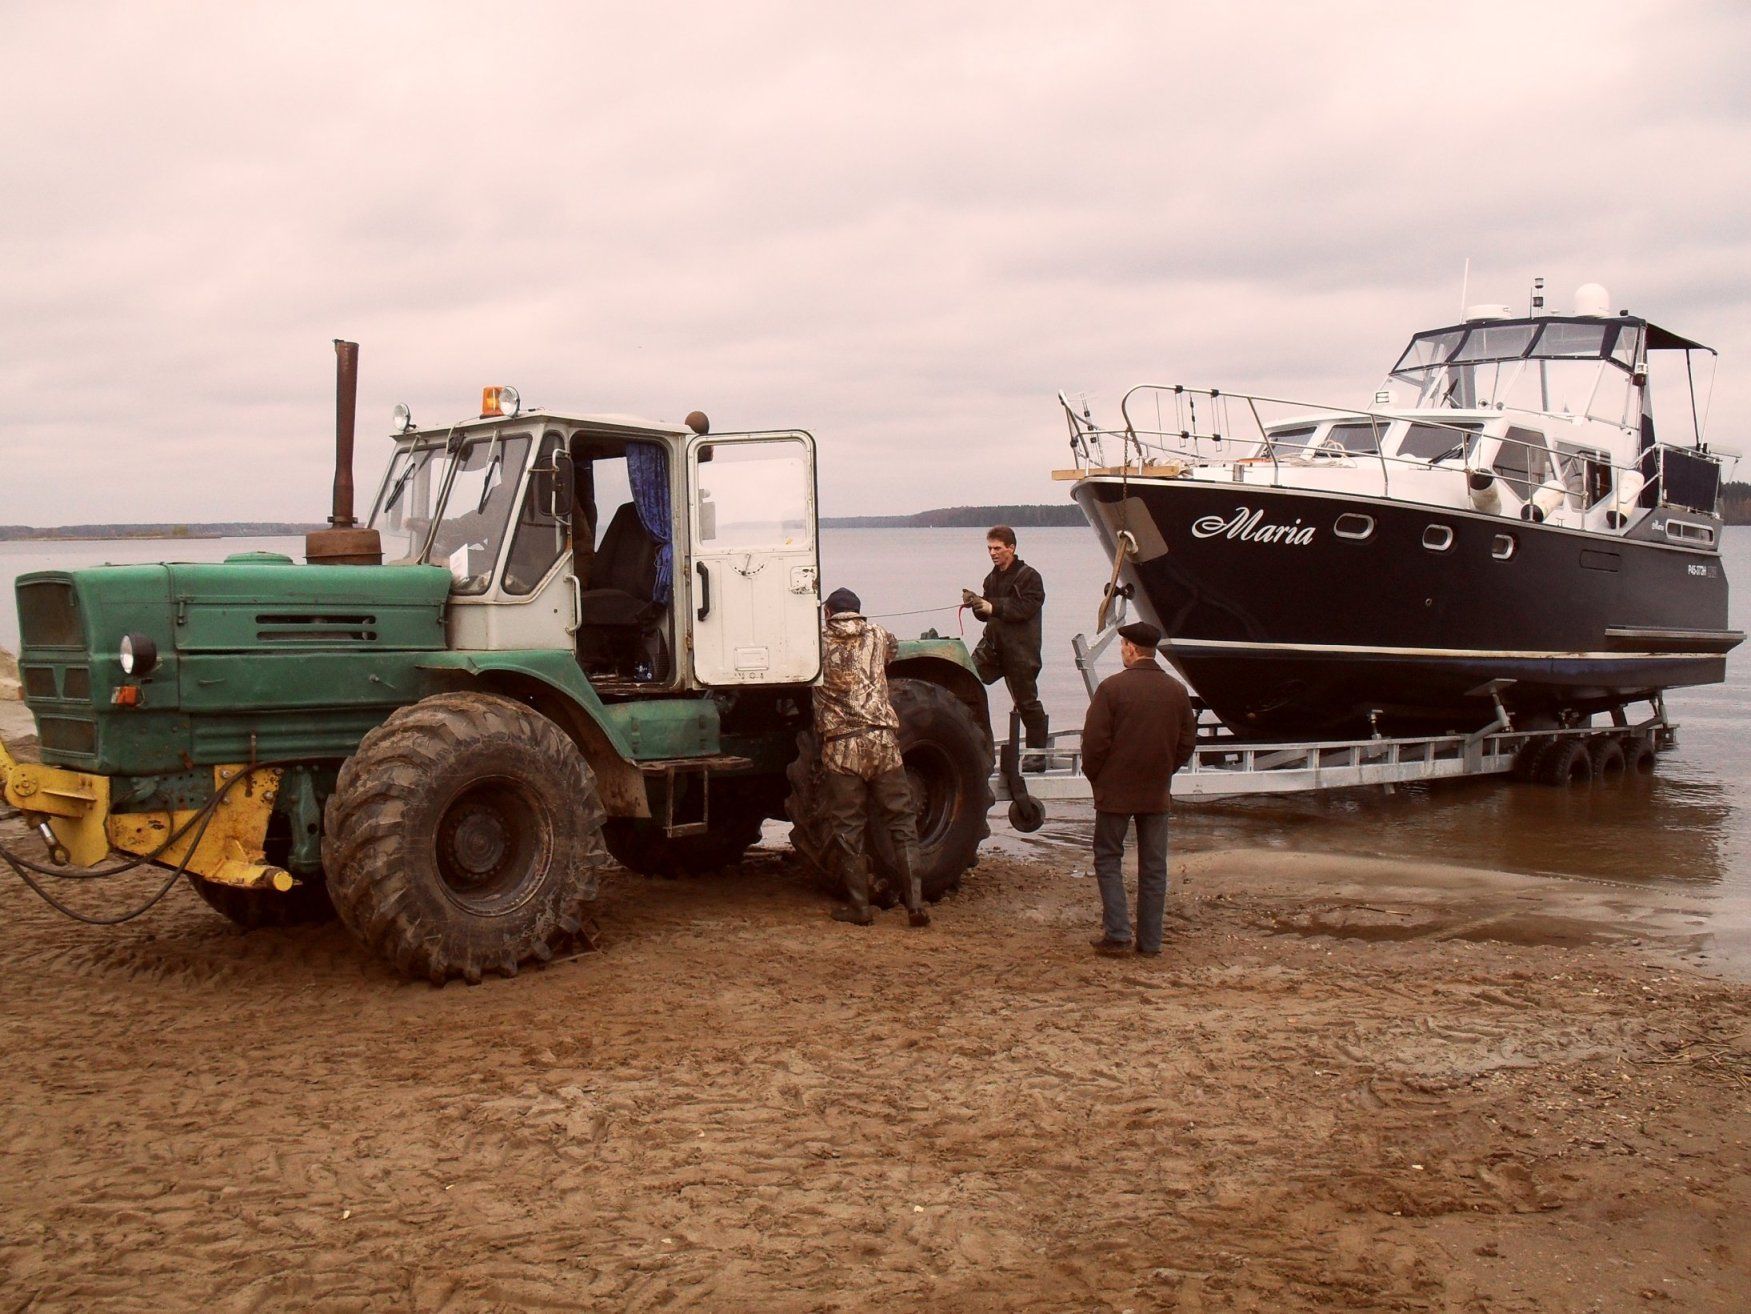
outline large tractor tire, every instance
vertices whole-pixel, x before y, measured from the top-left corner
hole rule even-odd
[[[992,749],[990,738],[965,705],[942,687],[916,679],[900,678],[890,681],[890,697],[900,721],[899,745],[914,794],[921,882],[926,899],[935,902],[958,887],[965,872],[976,865],[979,845],[990,835],[988,813],[995,800],[990,784]],[[820,804],[820,753],[815,734],[808,730],[798,736],[798,753],[788,770],[791,792],[785,810],[793,823],[792,844],[817,873],[822,889],[837,897],[845,896],[840,866]],[[873,818],[866,831],[866,846],[871,860],[872,900],[889,907],[899,898],[895,860],[887,833]]]
[[[248,889],[211,882],[189,871],[186,878],[202,900],[244,930],[327,923],[336,917],[336,911],[322,877],[304,878],[289,892],[282,893],[272,890]]]
[[[661,824],[643,819],[611,819],[604,826],[604,837],[609,854],[624,867],[643,875],[658,877],[677,877],[714,872],[734,863],[760,839],[764,817],[742,813],[726,820],[714,819],[711,829],[703,834],[673,838],[665,835]]]
[[[456,693],[435,696],[398,711],[367,737],[341,770],[325,811],[323,858],[333,903],[349,930],[405,975],[441,984],[454,976],[477,984],[488,971],[512,977],[525,962],[546,962],[579,935],[605,859],[601,835],[604,814],[592,773],[575,744],[557,725],[521,703],[491,694]]]

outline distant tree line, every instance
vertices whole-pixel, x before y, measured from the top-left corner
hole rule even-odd
[[[93,524],[38,527],[15,525],[0,525],[0,541],[73,539],[84,540],[192,538],[299,536],[324,526],[300,522],[236,522],[180,523],[167,522],[132,524]]]
[[[1726,524],[1739,525],[1751,524],[1751,483],[1732,481],[1725,484],[1722,491],[1722,513]]]
[[[1073,504],[1056,505],[1010,505],[964,506],[935,509],[907,515],[835,517],[822,518],[821,525],[828,528],[985,528],[998,524],[1007,524],[1015,528],[1083,526],[1086,520],[1080,508]]]

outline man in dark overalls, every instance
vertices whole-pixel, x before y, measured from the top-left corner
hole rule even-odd
[[[1040,573],[1017,557],[1015,532],[1007,525],[994,525],[987,533],[987,548],[993,568],[983,583],[980,596],[964,589],[962,597],[975,616],[986,623],[985,633],[972,655],[980,678],[988,685],[1004,678],[1025,732],[1028,749],[1045,750],[1048,744],[1048,716],[1038,696],[1037,678],[1042,666],[1042,612],[1046,594]],[[1041,770],[1044,766],[1044,752],[1036,752],[1027,758],[1026,769]]]

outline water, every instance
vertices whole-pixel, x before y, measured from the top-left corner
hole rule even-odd
[[[1617,789],[1563,791],[1493,779],[1402,787],[1184,804],[1176,812],[1175,844],[1183,851],[1241,847],[1333,851],[1584,878],[1704,896],[1718,956],[1751,967],[1751,694],[1751,652],[1730,658],[1726,684],[1673,692],[1668,709],[1680,726],[1679,748],[1662,756],[1654,780]],[[956,609],[962,586],[976,589],[989,568],[981,530],[826,530],[822,540],[822,590],[851,586],[873,616],[905,638],[931,629],[975,642],[983,627]],[[1086,529],[1032,529],[1020,533],[1019,554],[1042,573],[1047,587],[1041,696],[1057,728],[1079,728],[1087,698],[1071,658],[1070,637],[1091,630],[1110,565]],[[0,544],[0,646],[17,651],[17,621],[11,580],[20,573],[43,568],[161,560],[212,561],[237,551],[266,550],[301,557],[301,539],[159,540]],[[1724,534],[1723,557],[1733,590],[1731,624],[1751,630],[1751,528],[1731,528]],[[1038,840],[1048,845],[1086,846],[1092,818],[1087,806],[1058,806]],[[1005,724],[1009,705],[1001,684],[993,690],[993,719]],[[1102,669],[1117,670],[1117,653],[1107,653]]]

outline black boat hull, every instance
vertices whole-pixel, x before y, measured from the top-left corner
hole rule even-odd
[[[1495,717],[1494,702],[1480,687],[1495,680],[1506,708],[1522,717],[1601,711],[1670,688],[1724,679],[1726,652],[1743,637],[1727,630],[1727,583],[1718,552],[1556,528],[1437,507],[1304,490],[1182,481],[1090,481],[1078,485],[1075,496],[1111,551],[1119,528],[1131,529],[1142,549],[1127,569],[1140,609],[1168,635],[1162,651],[1225,723],[1239,732],[1290,737],[1473,730]]]

